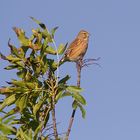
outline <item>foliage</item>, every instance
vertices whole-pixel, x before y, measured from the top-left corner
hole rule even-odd
[[[52,129],[52,125],[49,125],[50,113],[55,107],[53,104],[57,104],[60,99],[65,97],[70,96],[75,100],[72,105],[74,109],[75,108],[79,107],[82,113],[82,116],[85,117],[85,111],[82,105],[86,105],[86,102],[84,98],[80,93],[82,89],[72,85],[68,85],[67,82],[70,78],[69,74],[67,76],[58,79],[58,75],[55,74],[61,64],[59,64],[58,60],[53,59],[52,55],[62,55],[67,47],[67,44],[60,44],[57,50],[55,49],[54,38],[55,33],[58,27],[53,28],[49,33],[48,28],[44,24],[32,17],[30,18],[40,26],[38,27],[40,28],[32,29],[32,35],[29,37],[27,37],[24,30],[16,27],[13,28],[14,32],[15,32],[20,43],[20,47],[15,47],[9,39],[8,44],[10,51],[10,55],[6,56],[0,53],[1,58],[9,62],[9,65],[4,69],[9,70],[16,69],[17,79],[12,79],[8,82],[9,86],[1,87],[0,90],[0,94],[6,96],[3,100],[0,105],[0,110],[1,114],[0,121],[0,139],[7,140],[12,137],[15,140],[19,139],[26,140],[45,140],[50,139],[51,136],[48,130]]]

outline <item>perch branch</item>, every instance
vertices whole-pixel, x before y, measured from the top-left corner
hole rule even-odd
[[[76,62],[77,74],[77,86],[80,87],[81,75],[81,71],[83,67],[88,66],[94,64],[99,65],[97,66],[101,66],[99,64],[94,62],[94,61],[98,61],[100,58],[100,57],[96,59],[88,59],[80,60]],[[66,133],[66,135],[65,140],[68,140],[69,138],[70,133],[73,123],[76,111],[76,109],[73,109],[72,114],[70,118],[68,129]]]
[[[80,59],[77,63],[76,61],[77,75],[77,86],[80,87],[81,71],[83,63],[82,59],[81,61]],[[68,129],[66,133],[66,137],[65,140],[68,140],[69,138],[70,133],[73,123],[76,111],[76,109],[73,109],[72,114],[70,118]]]

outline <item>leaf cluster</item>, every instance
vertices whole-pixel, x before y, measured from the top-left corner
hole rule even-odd
[[[16,34],[18,39],[20,43],[20,47],[15,47],[9,39],[8,44],[9,49],[10,47],[10,55],[6,56],[0,53],[1,58],[9,62],[9,65],[4,69],[9,70],[16,69],[17,79],[12,79],[8,82],[9,86],[1,87],[0,90],[0,94],[5,96],[5,97],[0,104],[0,110],[1,114],[0,121],[0,137],[2,137],[6,140],[11,136],[15,139],[35,140],[39,139],[44,140],[49,139],[50,133],[49,135],[48,129],[53,127],[48,126],[48,122],[50,118],[50,113],[54,107],[53,103],[57,104],[60,99],[69,96],[71,96],[74,100],[72,107],[75,108],[79,107],[82,112],[82,116],[85,117],[85,111],[82,105],[86,105],[86,102],[84,98],[80,93],[82,89],[76,86],[68,85],[69,75],[66,75],[65,77],[57,79],[56,70],[60,67],[58,60],[56,62],[51,55],[62,55],[67,47],[67,42],[65,45],[61,44],[57,47],[58,49],[56,51],[54,44],[54,36],[56,31],[58,27],[53,28],[49,33],[46,25],[32,17],[30,18],[40,26],[38,27],[40,28],[32,29],[32,35],[29,37],[27,37],[24,30],[20,28],[14,27],[13,29]],[[11,109],[7,109],[8,106]]]

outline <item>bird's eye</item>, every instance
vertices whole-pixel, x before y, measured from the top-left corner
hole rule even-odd
[[[87,36],[87,33],[84,33],[85,36]]]

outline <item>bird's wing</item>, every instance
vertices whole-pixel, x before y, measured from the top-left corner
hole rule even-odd
[[[69,55],[76,52],[81,48],[77,46],[80,46],[81,41],[80,40],[76,38],[69,46],[67,50],[66,51],[66,55],[68,58],[68,54]]]

